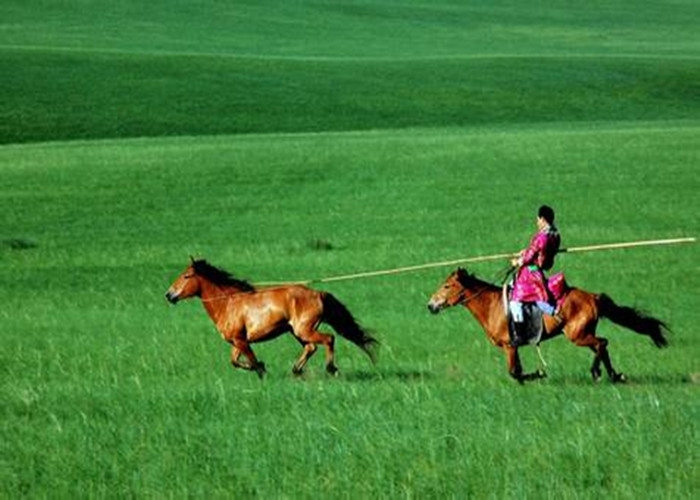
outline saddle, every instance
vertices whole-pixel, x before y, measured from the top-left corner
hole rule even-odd
[[[534,303],[522,303],[523,321],[517,324],[513,319],[509,309],[507,315],[511,345],[518,347],[524,345],[538,345],[545,331],[543,313],[539,307]]]
[[[544,319],[544,314],[536,303],[526,302],[522,304],[523,321],[519,323],[514,322],[506,299],[506,306],[505,308],[508,322],[511,344],[515,346],[539,344],[542,336],[545,332]],[[564,302],[569,287],[565,279],[564,274],[560,272],[553,275],[546,281],[546,285],[550,298],[550,303],[554,304],[557,311]],[[509,283],[504,290],[505,298],[510,298],[512,287]]]

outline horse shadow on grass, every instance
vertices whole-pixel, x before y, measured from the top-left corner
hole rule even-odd
[[[588,374],[550,374],[545,378],[520,384],[512,380],[514,386],[536,386],[540,384],[559,387],[570,386],[601,386],[606,385],[624,387],[655,386],[672,386],[695,385],[700,384],[700,373],[647,374],[627,376],[627,381],[620,383],[614,383],[605,376],[595,383]],[[338,380],[350,382],[365,382],[369,383],[387,381],[396,381],[404,383],[420,383],[428,381],[433,381],[439,378],[446,380],[454,380],[461,377],[459,373],[437,374],[430,370],[393,369],[391,370],[359,370],[342,372],[337,376]],[[300,379],[307,379],[304,375]]]
[[[593,381],[590,376],[572,374],[550,375],[546,378],[541,380],[540,383],[552,386],[582,386],[613,385],[620,387],[661,386],[674,386],[695,385],[700,384],[700,373],[692,373],[688,374],[678,373],[673,374],[626,374],[626,382],[614,383],[604,375],[598,382]],[[527,384],[537,384],[538,382],[530,382]]]

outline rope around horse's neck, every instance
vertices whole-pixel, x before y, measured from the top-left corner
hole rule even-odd
[[[201,301],[201,302],[205,303],[217,301],[218,300],[227,299],[231,297],[236,294],[223,294],[225,295],[220,295],[215,297],[207,298],[200,297]]]
[[[205,303],[212,302],[225,299],[229,299],[234,296],[242,293],[246,293],[248,292],[238,290],[238,291],[227,293],[220,294],[213,297],[206,298],[200,297],[201,302]]]
[[[216,296],[208,298],[204,298],[200,297],[200,300],[204,303],[208,302],[212,302],[224,299],[228,299],[236,295],[241,294],[260,291],[260,290],[256,288],[249,291],[241,290],[237,290],[233,292],[220,294]],[[270,287],[264,289],[269,290],[277,287]],[[282,286],[284,285],[279,285]]]

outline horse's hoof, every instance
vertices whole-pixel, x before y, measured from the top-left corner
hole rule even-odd
[[[546,378],[547,376],[546,372],[544,370],[540,369],[539,368],[536,372],[537,379],[538,378]]]
[[[621,373],[615,374],[613,381],[615,383],[625,383],[628,381],[626,376],[623,374]]]
[[[510,374],[511,378],[518,382],[520,385],[524,384],[524,376],[520,373],[509,371],[509,376]]]
[[[303,369],[301,368],[297,368],[295,365],[292,370],[292,374],[295,376],[301,376],[303,373]]]
[[[255,366],[254,370],[257,374],[260,379],[262,380],[266,372],[265,366],[264,363],[260,362]]]
[[[338,374],[338,368],[333,364],[329,364],[331,365],[327,365],[326,368],[327,373],[333,376],[337,376]]]

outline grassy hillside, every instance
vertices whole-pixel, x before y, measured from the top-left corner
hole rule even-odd
[[[373,367],[354,345],[337,340],[338,378],[327,378],[318,354],[300,380],[289,373],[300,348],[289,336],[253,348],[270,370],[266,381],[229,367],[229,351],[196,301],[168,307],[163,294],[193,254],[254,282],[309,279],[518,250],[528,241],[536,207],[545,201],[555,207],[565,246],[698,235],[700,145],[698,6],[692,2],[591,2],[573,7],[567,2],[363,2],[3,2],[0,8],[0,365],[0,497],[467,498],[643,498],[692,498],[698,488],[698,397],[697,290],[700,286],[697,245],[561,255],[556,265],[576,285],[648,311],[671,323],[671,348],[660,352],[646,339],[603,322],[614,365],[631,379],[627,385],[590,382],[591,353],[560,339],[542,345],[550,377],[523,388],[508,378],[503,358],[464,309],[430,316],[425,304],[451,268],[319,285],[339,297],[383,342],[378,364]],[[505,261],[470,266],[477,275],[494,280]],[[521,353],[528,369],[539,363],[532,349]]]
[[[0,94],[0,143],[86,138],[348,130],[425,126],[457,126],[512,122],[688,119],[698,116],[699,46],[693,22],[700,14],[695,2],[659,6],[653,1],[639,8],[638,2],[596,3],[573,9],[567,2],[544,9],[524,2],[500,2],[487,8],[469,3],[303,2],[198,3],[124,2],[53,3],[44,9],[27,2],[5,2],[0,9],[4,22],[0,37]]]
[[[11,76],[2,80],[0,91],[8,98],[0,130],[1,142],[18,142],[86,138],[276,132],[333,131],[436,126],[470,126],[499,123],[690,119],[700,115],[700,65],[696,59],[659,60],[655,58],[582,56],[468,58],[425,60],[328,60],[320,61],[276,60],[213,56],[89,53],[36,50],[11,50],[0,61],[0,72]]]
[[[694,22],[700,8],[690,0],[644,2],[620,1],[613,3],[595,0],[579,6],[560,0],[550,2],[497,0],[486,5],[473,2],[402,0],[396,1],[354,0],[343,2],[308,0],[290,3],[271,0],[253,0],[231,3],[206,0],[195,3],[184,0],[155,0],[146,4],[135,0],[125,0],[117,3],[100,0],[74,2],[61,0],[51,2],[8,0],[3,3],[3,42],[8,45],[123,52],[180,52],[248,55],[252,57],[337,58],[454,57],[460,55],[527,54],[603,54],[611,52],[646,55],[696,56],[698,40]]]

